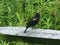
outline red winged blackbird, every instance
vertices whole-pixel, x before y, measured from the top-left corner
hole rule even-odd
[[[36,13],[34,17],[27,23],[26,28],[24,32],[25,34],[26,32],[26,31],[30,26],[34,26],[38,23],[40,18],[40,14],[38,13]]]

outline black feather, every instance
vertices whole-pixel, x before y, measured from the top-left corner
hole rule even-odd
[[[27,29],[31,26],[35,26],[39,21],[40,17],[40,14],[38,13],[36,13],[34,17],[27,23],[26,28],[24,32],[25,33]]]

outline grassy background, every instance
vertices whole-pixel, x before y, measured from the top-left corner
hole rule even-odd
[[[38,12],[40,13],[40,22],[34,27],[38,28],[51,29],[55,29],[53,30],[57,29],[55,30],[60,30],[60,0],[0,0],[0,26],[26,26],[26,24],[30,19],[33,15],[34,16],[35,13]],[[0,41],[0,45],[16,45],[20,45],[20,42],[21,42],[22,45],[28,45],[29,44],[30,45],[34,45],[32,44],[27,42],[25,43],[27,44],[23,43],[25,42],[21,40],[19,43],[19,41],[5,42],[7,41]],[[3,37],[5,40],[5,38],[8,39],[6,37],[2,36],[0,36],[1,37]],[[40,45],[40,44],[33,44],[35,45]],[[14,44],[11,44],[12,42]],[[44,45],[42,43],[41,45]],[[2,43],[3,43],[4,44],[2,44]],[[1,38],[1,39],[2,39],[2,38]],[[10,43],[10,44],[9,44],[9,43]]]
[[[34,27],[40,28],[51,29],[55,29],[59,30],[60,28],[60,1],[58,0],[42,0],[44,1],[40,0],[35,1],[37,0],[0,0],[0,26],[26,26],[26,24],[32,16],[34,16],[35,13],[38,12],[40,13],[40,20],[39,24],[38,24]]]

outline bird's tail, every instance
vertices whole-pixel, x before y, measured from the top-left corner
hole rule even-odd
[[[24,31],[25,34],[27,29],[28,29],[27,27]]]

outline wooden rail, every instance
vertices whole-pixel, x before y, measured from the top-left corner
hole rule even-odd
[[[43,29],[35,29],[29,28],[26,33],[23,33],[25,29],[25,27],[0,27],[0,34],[10,35],[21,36],[29,37],[42,38],[55,39],[60,39],[60,31],[59,30],[55,30]]]

